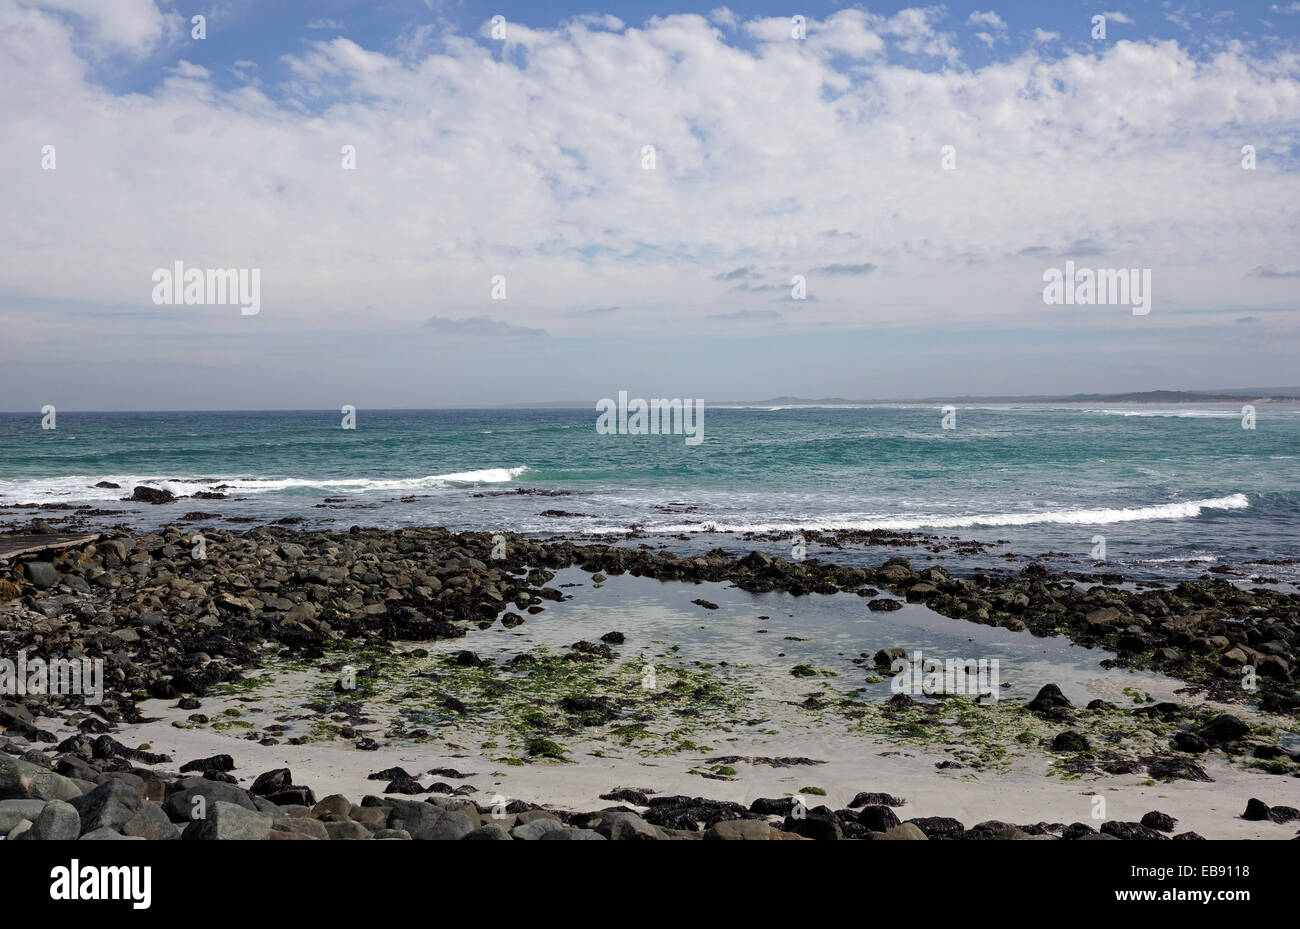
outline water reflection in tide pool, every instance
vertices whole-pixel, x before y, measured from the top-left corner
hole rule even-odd
[[[922,652],[926,658],[999,661],[1000,698],[1030,700],[1045,683],[1056,683],[1075,704],[1100,697],[1114,701],[1127,700],[1124,690],[1166,694],[1183,683],[1152,672],[1102,668],[1098,662],[1114,654],[1077,645],[1062,636],[1042,637],[942,616],[922,605],[904,603],[898,611],[872,612],[867,599],[850,594],[794,596],[784,592],[752,593],[721,583],[683,583],[629,575],[613,576],[598,587],[580,567],[560,570],[549,584],[575,599],[553,603],[512,630],[499,624],[460,641],[462,647],[505,658],[539,646],[564,648],[579,640],[596,641],[611,630],[623,633],[627,640],[615,649],[623,657],[660,656],[675,645],[678,662],[749,667],[760,687],[769,673],[788,676],[791,668],[800,664],[836,672],[838,676],[808,678],[808,689],[864,690],[868,696],[889,697],[890,681],[866,683],[874,669],[870,660],[882,647]],[[712,610],[691,602],[699,598],[718,605]],[[851,663],[865,653],[866,665]]]

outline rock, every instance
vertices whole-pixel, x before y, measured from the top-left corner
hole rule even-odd
[[[33,823],[43,810],[48,801],[39,799],[10,799],[0,801],[0,835],[6,835],[20,822],[25,820]]]
[[[194,819],[201,819],[205,809],[209,812],[213,803],[222,802],[240,806],[251,812],[257,812],[255,804],[249,796],[238,787],[220,782],[195,777],[182,780],[183,788],[169,795],[162,806],[172,822],[187,823]]]
[[[1097,834],[1095,829],[1085,823],[1075,822],[1065,827],[1062,833],[1062,838],[1066,840],[1075,840],[1083,838],[1087,836],[1094,836]]]
[[[161,804],[145,800],[132,818],[125,822],[121,829],[122,835],[135,836],[153,841],[166,840],[178,840],[182,837],[180,829],[170,821]]]
[[[240,805],[219,800],[207,804],[207,817],[191,821],[181,837],[186,840],[268,840],[273,820],[269,814],[249,809]]]
[[[1272,745],[1268,746],[1256,746],[1252,753],[1252,757],[1268,760],[1289,756],[1285,749],[1279,745]]]
[[[1112,607],[1102,607],[1088,612],[1084,617],[1084,622],[1090,630],[1099,630],[1113,626],[1123,621],[1124,617],[1120,611]]]
[[[1145,827],[1162,832],[1172,832],[1176,824],[1177,820],[1167,814],[1157,811],[1150,811],[1143,816],[1140,822]]]
[[[257,777],[249,789],[250,793],[258,796],[269,797],[283,790],[292,786],[292,776],[289,768],[280,768],[265,772]]]
[[[346,821],[326,823],[325,828],[330,840],[371,840],[372,832],[357,822]]]
[[[877,598],[869,601],[867,605],[870,611],[895,611],[902,609],[902,604],[900,601],[886,598]]]
[[[848,806],[851,810],[866,805],[882,805],[890,807],[900,807],[905,805],[906,801],[886,793],[876,792],[858,792]]]
[[[318,802],[311,810],[311,817],[319,819],[328,814],[335,814],[348,819],[352,806],[351,800],[341,795],[336,794],[327,796]]]
[[[627,812],[605,813],[595,831],[611,840],[657,840],[659,836],[654,827],[649,824],[638,814]]]
[[[548,832],[565,829],[564,824],[554,819],[539,818],[516,826],[510,831],[512,838],[520,840],[539,840]]]
[[[905,822],[886,831],[875,839],[877,840],[927,840],[928,836],[912,822]]]
[[[904,648],[882,648],[875,653],[873,660],[875,666],[882,668],[890,668],[896,660],[907,660],[907,653]]]
[[[1170,838],[1140,823],[1130,822],[1123,822],[1111,820],[1102,824],[1100,831],[1102,835],[1109,835],[1122,840],[1167,840]]]
[[[913,580],[916,575],[908,562],[901,558],[891,558],[886,561],[882,567],[875,572],[876,577],[883,583],[898,585]]]
[[[311,838],[322,840],[330,839],[326,824],[308,817],[286,817],[273,823],[273,828],[305,835]]]
[[[120,832],[126,822],[133,818],[143,802],[143,792],[139,787],[120,779],[115,778],[103,782],[88,793],[70,801],[80,816],[82,830],[88,832],[106,827]]]
[[[763,816],[776,815],[785,816],[791,814],[795,802],[792,797],[783,797],[781,798],[759,798],[754,800],[749,807],[749,812]]]
[[[1212,782],[1213,780],[1200,766],[1188,759],[1173,757],[1150,756],[1139,759],[1141,763],[1145,764],[1149,775],[1156,779],[1184,779],[1203,782]]]
[[[874,832],[886,832],[900,824],[900,820],[890,807],[882,804],[867,805],[859,812],[857,822]]]
[[[1190,753],[1203,753],[1209,750],[1209,743],[1198,734],[1188,731],[1180,731],[1174,735],[1170,744],[1177,750]]]
[[[29,581],[39,589],[49,589],[58,584],[60,575],[51,562],[35,561],[26,563],[23,567]]]
[[[771,840],[773,830],[766,822],[759,820],[730,820],[716,823],[707,829],[702,837],[706,840]]]
[[[151,488],[146,486],[136,486],[129,500],[136,502],[143,502],[156,505],[173,502],[178,498],[172,493],[164,489]]]
[[[958,835],[966,830],[960,821],[950,817],[919,817],[908,821],[919,828],[930,838]]]
[[[606,840],[604,836],[594,831],[572,828],[563,828],[548,832],[540,836],[540,840],[547,840],[551,841],[560,840]]]
[[[42,811],[33,822],[32,827],[21,837],[26,840],[44,840],[69,841],[77,839],[82,833],[81,819],[76,809],[67,802],[59,800],[51,800],[46,802]]]
[[[1237,740],[1249,734],[1250,728],[1247,724],[1237,717],[1230,714],[1223,714],[1214,718],[1197,733],[1208,742],[1221,743],[1229,743]]]
[[[413,839],[419,841],[442,840],[457,840],[477,828],[477,823],[471,823],[469,818],[457,812],[445,810],[428,803],[393,800],[394,806],[388,818],[388,828],[406,830]]]
[[[233,759],[229,754],[218,754],[211,757],[193,760],[181,766],[180,772],[185,773],[191,771],[205,772],[209,771],[226,772],[233,770],[235,766]]]
[[[1285,680],[1290,677],[1291,671],[1290,664],[1284,659],[1277,655],[1267,655],[1258,662],[1258,673],[1263,676],[1278,678]]]
[[[1027,709],[1037,712],[1051,712],[1072,707],[1072,703],[1066,698],[1058,686],[1054,684],[1047,684],[1042,687],[1034,699],[1025,705]]]
[[[1279,805],[1271,807],[1268,814],[1268,818],[1275,823],[1284,824],[1300,818],[1300,810],[1293,807]]]
[[[246,598],[236,596],[228,592],[221,592],[214,598],[214,602],[219,606],[237,612],[247,614],[253,613],[256,609],[251,601]]]
[[[782,827],[783,831],[790,832],[811,839],[823,841],[843,839],[843,831],[839,824],[828,817],[813,815],[809,815],[803,818],[796,818],[792,816],[787,816]]]
[[[474,830],[470,833],[464,836],[463,840],[501,840],[510,841],[511,837],[505,828],[498,824],[494,823],[489,823]]]
[[[83,841],[112,840],[126,840],[139,841],[144,840],[137,836],[125,836],[108,827],[104,827],[84,834],[79,839]]]
[[[638,806],[647,806],[649,801],[647,794],[643,791],[631,788],[618,788],[608,793],[600,795],[601,799],[624,802]]]
[[[315,805],[316,799],[313,791],[309,787],[301,786],[290,786],[267,796],[267,799],[281,807],[296,805],[311,807]]]
[[[0,800],[10,799],[71,800],[81,795],[82,791],[72,780],[40,766],[5,755],[0,754]]]
[[[1058,752],[1085,752],[1091,749],[1089,742],[1082,734],[1072,730],[1067,730],[1057,734],[1052,743],[1052,750]]]

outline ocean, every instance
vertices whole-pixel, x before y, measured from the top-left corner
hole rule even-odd
[[[342,414],[331,411],[259,412],[58,413],[56,430],[42,429],[40,414],[0,414],[0,520],[13,527],[38,517],[56,526],[153,528],[192,515],[185,525],[231,528],[285,520],[297,528],[444,526],[453,529],[572,537],[614,534],[632,544],[662,544],[679,553],[758,548],[790,557],[793,536],[816,531],[915,533],[939,537],[946,548],[966,539],[986,546],[940,553],[936,560],[960,570],[1002,568],[1031,556],[1055,567],[1092,570],[1104,543],[1104,569],[1143,579],[1197,578],[1210,569],[1300,582],[1300,404],[1259,404],[1255,429],[1243,429],[1240,406],[1208,404],[1157,405],[958,405],[953,429],[944,429],[938,405],[744,408],[706,407],[703,443],[689,446],[682,435],[598,435],[595,405],[588,409],[356,411],[356,429],[341,429]],[[808,538],[806,555],[855,564],[926,551],[860,538],[838,547]],[[157,505],[122,501],[140,483],[188,497],[197,491],[225,493],[226,499],[192,499]]]

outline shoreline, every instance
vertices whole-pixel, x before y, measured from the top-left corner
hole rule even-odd
[[[1155,810],[1208,837],[1290,838],[1290,810],[1300,804],[1300,745],[1285,747],[1300,715],[1293,668],[1300,595],[1222,583],[1091,587],[1032,565],[1015,575],[956,578],[937,565],[917,571],[897,557],[872,570],[738,552],[686,558],[628,548],[506,538],[503,552],[488,533],[455,534],[442,529],[306,532],[266,526],[243,533],[207,532],[205,558],[194,558],[182,530],[104,537],[51,556],[30,554],[0,564],[0,641],[11,650],[103,657],[113,682],[102,706],[87,713],[77,697],[0,697],[5,756],[45,760],[82,781],[126,781],[142,803],[197,789],[219,791],[280,767],[330,795],[380,796],[345,810],[336,798],[327,812],[377,835],[405,808],[383,791],[474,788],[476,830],[500,824],[496,794],[520,808],[550,803],[571,827],[600,804],[625,807],[620,828],[703,834],[719,818],[742,817],[806,837],[877,838],[909,817],[957,817],[959,827],[921,822],[922,833],[997,833],[1088,834],[1071,823],[1102,825],[1127,837],[1155,837],[1133,823]],[[1052,680],[1017,680],[1019,695],[988,705],[943,695],[881,701],[880,655],[838,659],[837,670],[698,660],[673,666],[671,655],[704,648],[680,625],[667,624],[655,598],[632,599],[634,578],[654,579],[690,597],[702,630],[726,626],[751,603],[780,603],[821,632],[806,610],[822,602],[829,617],[859,612],[896,636],[953,634],[984,627],[1023,652],[1033,639],[1111,651],[1106,672],[1145,675],[1142,701],[1090,675],[1061,693]],[[648,702],[637,692],[646,639],[622,647],[639,609],[642,626],[679,637],[658,644],[663,682]],[[887,793],[910,802],[892,814],[848,806],[859,792]],[[222,756],[202,785],[179,779],[178,764]],[[589,639],[572,642],[584,603],[600,618]],[[353,687],[339,687],[340,655],[360,666]],[[850,690],[835,679],[856,668],[874,692]],[[463,797],[423,793],[428,806],[455,804],[472,821]],[[1240,667],[1250,661],[1260,672],[1255,692],[1242,692]],[[822,763],[778,767],[744,759],[792,757]],[[243,711],[278,698],[285,706],[245,720]],[[1096,795],[1113,804],[1104,821],[1089,818]],[[777,814],[797,796],[806,802],[802,819]],[[1256,798],[1275,818],[1241,819]],[[271,821],[310,818],[306,803],[286,804],[292,814]],[[767,712],[763,727],[744,726],[744,713]],[[364,806],[390,805],[383,825]],[[445,769],[476,776],[450,779],[424,773]],[[270,669],[272,686],[257,685],[257,668]],[[1082,703],[1083,685],[1108,695]],[[1019,732],[1017,751],[997,747]]]

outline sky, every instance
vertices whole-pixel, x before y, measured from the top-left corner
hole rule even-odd
[[[1300,373],[1300,2],[1170,2],[907,4],[474,3],[415,0],[235,0],[179,5],[168,0],[0,0],[0,410],[239,409],[422,408],[651,396],[727,401],[786,396],[880,399],[1297,385]],[[1045,274],[1072,267],[1150,271],[1150,312],[1137,316],[1128,305],[1046,304]],[[229,302],[157,303],[156,272],[182,267],[257,273],[261,299],[254,315]]]

